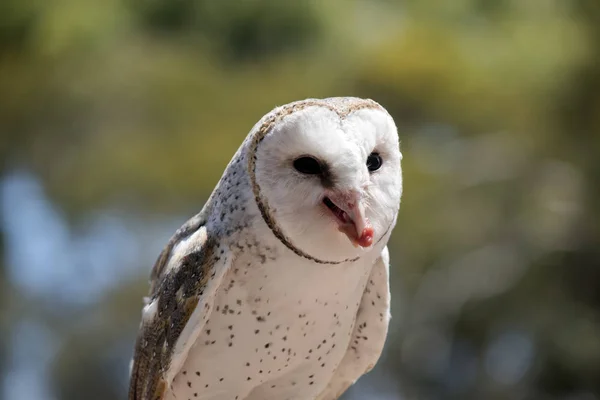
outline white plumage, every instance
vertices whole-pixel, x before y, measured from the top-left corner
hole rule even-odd
[[[376,364],[384,344],[389,320],[388,254],[386,245],[397,218],[402,190],[399,143],[394,121],[378,103],[356,98],[334,98],[322,100],[309,99],[274,109],[256,124],[232,160],[203,210],[174,235],[154,266],[148,303],[144,310],[131,373],[130,400],[235,400],[336,399],[353,383]]]

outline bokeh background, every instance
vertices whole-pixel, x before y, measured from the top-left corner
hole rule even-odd
[[[128,367],[150,267],[173,231],[201,208],[229,160],[253,124],[273,107],[301,98],[352,95],[372,98],[383,104],[396,119],[402,143],[405,190],[398,226],[391,240],[393,320],[384,356],[376,369],[350,390],[343,399],[486,399],[600,400],[600,3],[596,0],[310,0],[1,0],[0,5],[0,395],[3,400],[102,400],[126,398]]]

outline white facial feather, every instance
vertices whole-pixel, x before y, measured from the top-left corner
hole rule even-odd
[[[322,205],[323,197],[332,191],[342,191],[357,190],[363,193],[367,217],[373,226],[376,240],[386,234],[398,211],[402,188],[399,144],[395,123],[384,110],[368,108],[356,111],[344,118],[327,108],[312,106],[288,116],[267,135],[258,149],[256,167],[257,180],[274,213],[274,217],[283,231],[297,247],[318,258],[337,259],[357,256],[369,249],[355,248],[345,235],[339,232],[329,210]],[[325,187],[318,176],[301,174],[293,168],[293,161],[300,156],[311,156],[326,164],[334,182],[333,187]],[[375,151],[381,155],[383,163],[380,169],[371,173],[367,169],[367,157]]]

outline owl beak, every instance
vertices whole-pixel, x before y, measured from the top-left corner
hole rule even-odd
[[[356,191],[348,192],[336,192],[324,198],[323,202],[332,212],[337,219],[339,224],[338,230],[347,235],[350,240],[355,247],[368,247],[372,245],[374,233],[373,229],[368,219],[365,215],[365,209],[364,202],[360,193]]]

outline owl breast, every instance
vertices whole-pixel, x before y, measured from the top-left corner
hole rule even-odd
[[[317,264],[282,249],[249,247],[240,253],[225,277],[215,299],[209,319],[179,374],[175,378],[172,389],[176,399],[247,400],[314,398],[325,388],[333,373],[348,349],[357,311],[373,260],[363,260],[337,265]]]

